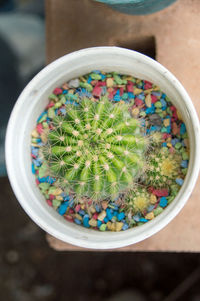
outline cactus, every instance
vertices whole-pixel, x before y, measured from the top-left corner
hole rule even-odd
[[[168,149],[164,147],[159,150],[158,149],[155,153],[149,154],[148,162],[146,170],[146,183],[149,185],[161,187],[168,186],[172,184],[172,183],[180,173],[181,171],[180,167],[181,157],[179,154],[175,153],[171,154]]]
[[[147,191],[146,187],[140,186],[139,185],[129,191],[125,197],[126,210],[131,212],[133,214],[140,213],[144,213],[147,209],[148,207],[151,203],[150,193]]]
[[[86,196],[95,200],[102,200],[106,198],[115,199],[121,192],[130,188],[140,175],[145,164],[144,156],[149,142],[148,137],[144,137],[140,131],[141,126],[139,120],[131,118],[127,105],[121,104],[112,104],[105,96],[97,102],[92,101],[85,97],[78,106],[69,105],[66,116],[60,117],[61,116],[54,117],[52,125],[53,129],[48,133],[48,141],[44,148],[44,156],[47,161],[52,175],[66,183],[65,185],[75,192],[78,197]]]

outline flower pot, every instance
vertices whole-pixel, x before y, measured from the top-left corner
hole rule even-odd
[[[55,61],[46,67],[33,78],[20,95],[11,115],[7,131],[6,140],[6,161],[8,174],[12,187],[19,202],[30,217],[42,228],[47,232],[59,239],[72,244],[82,247],[97,249],[102,249],[117,248],[129,245],[143,240],[157,232],[165,226],[175,217],[185,204],[191,193],[197,179],[200,165],[200,159],[198,153],[200,145],[200,131],[198,118],[192,102],[184,88],[174,76],[165,68],[157,62],[137,52],[121,48],[113,47],[97,47],[80,50],[64,56]],[[54,88],[71,79],[88,73],[97,69],[109,72],[116,71],[122,74],[127,74],[150,81],[158,85],[169,97],[180,112],[186,125],[189,137],[190,149],[190,158],[188,170],[184,183],[174,201],[156,218],[141,226],[117,233],[113,232],[102,232],[84,228],[66,221],[55,211],[47,205],[42,195],[36,185],[34,176],[31,172],[31,162],[30,151],[31,133],[36,123],[38,117],[48,103],[48,96]]]
[[[161,10],[175,2],[177,0],[95,0],[95,1],[107,4],[109,6],[114,9],[123,13],[137,15],[142,15],[151,14]]]

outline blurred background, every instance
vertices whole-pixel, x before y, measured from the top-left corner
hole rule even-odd
[[[45,6],[43,0],[0,0],[0,102],[1,106],[0,113],[0,175],[0,230],[0,300],[13,301],[31,301],[44,300],[54,301],[73,300],[80,301],[84,300],[127,301],[173,301],[178,300],[200,301],[200,255],[187,253],[152,253],[106,252],[58,252],[50,248],[45,238],[45,233],[32,222],[19,205],[12,191],[6,176],[4,157],[4,138],[9,115],[16,100],[23,88],[34,75],[45,66]]]

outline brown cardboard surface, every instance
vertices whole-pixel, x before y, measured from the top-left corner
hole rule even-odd
[[[88,47],[111,45],[122,46],[148,53],[155,47],[156,59],[171,71],[181,82],[187,90],[193,101],[199,116],[200,116],[199,96],[200,72],[200,0],[179,0],[175,4],[164,10],[155,14],[146,16],[131,16],[119,13],[112,10],[103,4],[97,3],[90,0],[46,0],[46,17],[47,21],[46,25],[47,43],[47,63],[69,52]],[[200,237],[199,233],[200,227],[200,204],[199,200],[200,190],[200,178],[188,202],[184,208],[174,220],[164,229],[150,238],[142,242],[117,250],[122,251],[189,251],[200,252]],[[57,250],[85,250],[62,242],[48,235],[47,238],[51,246]]]

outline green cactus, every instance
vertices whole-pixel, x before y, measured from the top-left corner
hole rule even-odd
[[[151,198],[150,194],[147,190],[146,187],[140,186],[139,185],[129,191],[125,197],[126,210],[131,212],[133,214],[139,213],[143,213],[148,207],[151,203]]]
[[[181,160],[181,156],[177,153],[173,153],[172,155],[166,147],[159,149],[153,153],[149,154],[147,167],[146,168],[146,183],[149,185],[161,187],[168,186],[172,184],[172,183],[181,172],[180,164]]]
[[[140,121],[131,117],[127,105],[121,104],[112,104],[106,97],[102,97],[99,102],[94,102],[86,98],[82,100],[78,106],[69,105],[66,116],[62,117],[55,117],[53,120],[53,130],[48,133],[48,141],[44,148],[44,155],[50,168],[51,174],[55,177],[65,181],[66,185],[79,196],[86,196],[95,200],[101,200],[107,198],[115,199],[120,193],[130,188],[140,175],[145,164],[145,152],[149,143],[148,137],[144,137],[140,132]]]

